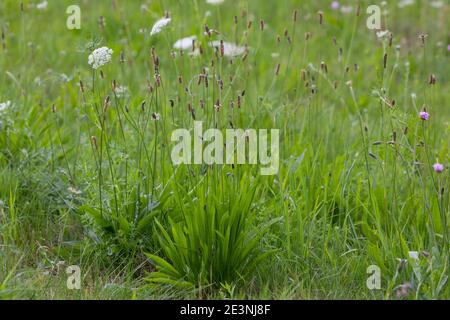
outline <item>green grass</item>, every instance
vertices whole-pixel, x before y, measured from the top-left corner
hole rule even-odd
[[[228,0],[215,7],[202,0],[108,1],[81,2],[81,30],[66,29],[68,0],[50,1],[46,10],[37,10],[30,1],[5,0],[0,3],[0,27],[4,34],[0,51],[0,102],[12,101],[0,114],[0,298],[11,299],[227,299],[396,299],[399,285],[411,284],[406,299],[449,299],[450,140],[449,103],[450,82],[448,4],[436,10],[426,0],[400,9],[395,0],[382,7],[382,26],[394,35],[380,40],[366,25],[368,1],[351,1],[352,13],[331,10],[330,1],[288,1]],[[280,129],[280,171],[274,176],[261,176],[257,165],[173,165],[170,156],[174,143],[169,140],[173,129],[192,128],[194,120],[203,121],[203,128]],[[101,45],[114,49],[112,62],[95,71],[88,65],[88,54]],[[222,40],[248,47],[247,52],[230,60],[209,46],[210,40]],[[203,54],[194,56],[171,49],[174,41],[194,34]],[[68,290],[65,268],[79,264],[82,274],[81,290]],[[366,285],[368,266],[377,265],[381,271],[381,290],[369,290]],[[168,11],[173,21],[158,34],[150,37],[151,27]],[[117,96],[112,87],[127,86],[129,95]],[[431,119],[422,122],[418,114],[426,107]],[[446,167],[441,174],[432,169],[437,161]],[[220,32],[205,36],[205,25]],[[410,251],[419,251],[419,260],[410,257]],[[434,85],[428,82],[432,74],[438,79]],[[162,119],[153,121],[152,113],[159,113]],[[99,16],[105,17],[106,25],[99,25]],[[323,12],[323,24],[319,24],[319,10]],[[418,35],[427,34],[423,43]]]

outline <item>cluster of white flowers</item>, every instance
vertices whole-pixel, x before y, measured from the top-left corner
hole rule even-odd
[[[79,195],[82,194],[82,191],[73,187],[68,187],[68,189],[67,189],[69,193],[71,193],[75,195]]]
[[[171,18],[163,18],[159,20],[154,24],[150,33],[151,37],[152,36],[161,32],[164,27],[168,25],[171,21]]]
[[[7,102],[0,103],[0,113],[4,112],[5,111],[9,108],[10,108],[11,104],[11,101],[5,101]]]
[[[48,6],[48,2],[46,1],[42,1],[44,2],[41,2],[37,4],[36,3],[36,8],[39,10],[46,10]]]
[[[376,33],[377,37],[380,39],[385,37],[390,33],[389,30],[382,30],[377,32]]]
[[[235,57],[241,55],[245,53],[246,49],[245,47],[239,46],[233,43],[225,42],[223,42],[223,52],[224,56],[229,57]],[[212,41],[211,44],[212,47],[219,48],[221,47],[221,41]]]
[[[193,42],[198,38],[195,36],[190,36],[188,37],[187,37],[177,40],[173,46],[174,49],[183,50],[192,50],[193,48]]]
[[[350,5],[343,5],[340,10],[341,12],[345,14],[349,14],[353,12],[353,7]]]
[[[113,50],[107,47],[96,48],[89,56],[88,59],[88,64],[93,66],[92,67],[92,68],[97,69],[102,66],[110,62],[112,58]]]
[[[115,95],[119,98],[124,98],[129,96],[129,91],[127,87],[123,86],[116,86],[114,90]]]
[[[70,82],[73,78],[73,76],[67,76],[67,75],[63,73],[59,75],[60,80],[63,82]]]
[[[225,0],[206,0],[206,3],[214,5],[223,3]]]
[[[400,2],[399,0],[398,6],[399,8],[403,8],[408,6],[413,5],[415,4],[415,0],[401,0]]]
[[[444,5],[443,1],[433,1],[430,3],[431,7],[438,9],[444,7]]]

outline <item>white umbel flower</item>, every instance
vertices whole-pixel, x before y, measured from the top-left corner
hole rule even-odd
[[[385,31],[380,31],[376,32],[377,37],[381,39],[382,38],[386,37],[389,33],[389,31],[387,30],[383,30]]]
[[[48,2],[46,1],[42,1],[44,2],[41,2],[37,4],[36,3],[36,8],[39,10],[46,10],[48,6]]]
[[[226,0],[206,0],[206,3],[214,5],[220,4],[224,2]]]
[[[171,21],[171,18],[162,18],[156,22],[152,28],[150,35],[152,36],[161,32],[164,27],[168,25]]]
[[[433,1],[430,3],[431,7],[436,8],[438,9],[443,7],[444,5],[443,1]]]
[[[76,195],[81,195],[82,193],[82,191],[78,189],[72,187],[68,187],[68,189],[67,189],[69,193]]]
[[[124,98],[129,97],[129,89],[125,86],[117,86],[114,90],[116,97],[120,98]]]
[[[408,6],[413,5],[415,4],[415,0],[401,0],[400,2],[399,0],[398,6],[399,8],[403,8]]]
[[[88,60],[88,64],[92,66],[92,68],[97,69],[102,66],[110,62],[112,59],[113,50],[107,47],[102,47],[94,50],[89,56]]]
[[[177,40],[173,46],[174,49],[183,50],[192,50],[193,48],[193,42],[195,41],[197,37],[195,36],[189,36],[191,37],[187,37]]]
[[[4,112],[5,111],[9,108],[10,108],[11,104],[11,101],[5,101],[7,102],[0,103],[0,113]]]
[[[353,7],[349,5],[343,5],[340,10],[341,10],[341,12],[345,14],[349,14],[353,12]]]
[[[241,55],[245,53],[246,49],[245,47],[239,46],[233,43],[225,42],[224,40],[223,45],[223,52],[224,56],[229,57],[235,57]],[[213,41],[212,43],[211,41],[211,46],[215,48],[220,48],[221,46],[221,41]]]

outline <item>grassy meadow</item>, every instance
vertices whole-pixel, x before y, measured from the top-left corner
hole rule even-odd
[[[450,155],[450,3],[446,1],[371,1],[229,0],[213,5],[204,0],[80,0],[36,1],[2,0],[0,8],[0,299],[449,299]],[[192,132],[194,121],[203,121],[203,129],[279,129],[279,171],[274,175],[260,175],[260,164],[174,164],[170,157],[175,143],[170,139],[173,131],[184,127]],[[366,8],[373,3],[381,8],[381,29],[368,30]],[[77,265],[81,271],[81,289],[68,289],[66,267]],[[112,55],[95,68],[89,58],[95,48],[112,48]],[[68,29],[69,5],[79,5],[81,29]],[[371,270],[379,271],[380,279],[377,288],[370,288]]]

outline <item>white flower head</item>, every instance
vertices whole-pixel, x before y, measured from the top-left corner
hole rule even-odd
[[[419,260],[419,252],[417,251],[409,251],[409,257],[414,260]]]
[[[229,57],[235,57],[244,54],[246,50],[246,47],[239,46],[233,43],[225,42],[224,40],[223,45],[223,52],[224,56]],[[221,41],[213,41],[212,43],[211,41],[211,46],[215,48],[220,48],[222,44],[221,45]]]
[[[161,118],[160,114],[158,113],[152,113],[152,119],[155,121],[159,121]]]
[[[389,33],[389,31],[387,30],[383,30],[376,32],[377,37],[380,39],[386,37]]]
[[[206,36],[209,36],[214,34],[217,35],[221,34],[221,32],[217,30],[213,29],[209,29],[208,33],[207,31],[205,31],[202,33]]]
[[[82,191],[73,187],[68,187],[68,189],[67,189],[69,193],[71,193],[75,195],[79,195],[82,194]]]
[[[352,13],[353,11],[353,7],[349,5],[345,5],[341,7],[341,12],[347,14]]]
[[[107,47],[102,47],[94,50],[89,56],[88,60],[88,64],[93,66],[92,67],[95,69],[97,69],[102,66],[110,62],[112,59],[113,50]]]
[[[72,77],[67,76],[67,75],[63,73],[59,75],[59,79],[63,82],[70,82],[72,79]]]
[[[5,111],[9,108],[11,107],[11,101],[5,101],[7,102],[0,103],[0,113],[1,113]]]
[[[114,92],[117,98],[124,98],[129,97],[129,89],[125,86],[117,86],[116,88],[115,86]]]
[[[401,0],[398,4],[398,6],[399,8],[403,8],[407,6],[413,5],[415,4],[415,0]]]
[[[43,1],[41,2],[37,4],[36,3],[36,8],[39,10],[46,10],[48,6],[48,2],[47,1]]]
[[[206,0],[206,3],[214,5],[222,4],[225,0]]]
[[[443,1],[433,1],[430,3],[431,7],[436,8],[438,9],[443,7],[444,5]]]
[[[164,27],[168,25],[171,21],[171,18],[162,18],[156,22],[152,28],[150,35],[152,36],[161,32]]]
[[[173,46],[174,49],[183,50],[192,50],[193,48],[193,42],[198,38],[195,36],[190,36],[188,37],[187,37],[177,40]]]

